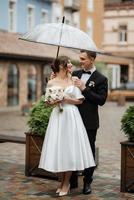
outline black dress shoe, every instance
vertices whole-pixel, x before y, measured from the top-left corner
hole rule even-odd
[[[84,193],[86,195],[91,194],[92,190],[91,192],[91,187],[90,183],[84,183],[83,191],[83,195]]]

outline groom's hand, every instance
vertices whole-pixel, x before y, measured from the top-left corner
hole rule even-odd
[[[76,86],[82,91],[86,88],[85,84],[82,80],[78,79],[77,78],[74,82],[75,87]]]

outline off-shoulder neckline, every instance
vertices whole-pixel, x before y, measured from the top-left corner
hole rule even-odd
[[[74,87],[74,85],[70,85],[66,87],[65,88],[59,85],[60,86],[56,85],[56,86],[47,87],[50,88],[60,88],[64,90],[65,90],[70,87]]]

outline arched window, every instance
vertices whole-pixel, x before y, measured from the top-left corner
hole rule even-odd
[[[35,66],[30,66],[28,69],[28,95],[27,96],[28,102],[32,102],[36,101],[36,95],[37,81],[37,72]]]
[[[52,72],[51,66],[49,65],[45,65],[43,69],[43,88],[42,86],[43,90],[43,94],[45,92],[46,86],[47,83],[49,79]]]
[[[9,106],[13,106],[18,105],[19,101],[19,72],[17,66],[15,64],[11,64],[8,69],[8,94],[7,92],[8,96],[8,104]]]

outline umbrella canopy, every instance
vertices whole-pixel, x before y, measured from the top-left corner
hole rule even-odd
[[[41,24],[35,27],[32,31],[27,33],[19,39],[27,40],[33,42],[42,43],[50,45],[52,45],[60,47],[64,47],[82,50],[94,51],[99,53],[99,51],[96,46],[95,44],[89,35],[79,29],[72,26],[68,25],[64,23],[48,23],[44,24]]]

